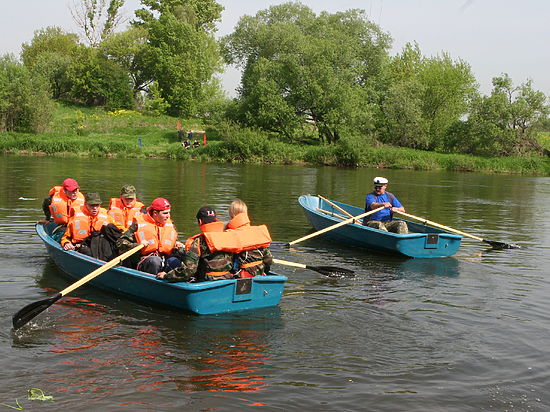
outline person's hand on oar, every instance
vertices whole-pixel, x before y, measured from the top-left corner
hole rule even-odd
[[[292,262],[282,260],[273,258],[274,263],[283,265],[301,268],[308,269],[315,271],[329,277],[355,277],[354,271],[348,269],[331,266],[315,266]]]
[[[458,230],[435,222],[400,211],[396,211],[395,213],[398,213],[404,216],[421,221],[424,225],[428,225],[432,226],[451,232],[467,237],[472,238],[485,243],[490,244],[493,248],[500,249],[509,249],[520,248],[522,247],[516,244],[510,244],[503,242],[489,240],[464,232]]]
[[[12,320],[14,329],[18,329],[27,323],[39,314],[56,302],[62,297],[101,274],[105,272],[144,247],[145,246],[141,244],[126,252],[103,265],[81,279],[74,283],[55,295],[45,299],[28,304],[16,313],[13,316]]]

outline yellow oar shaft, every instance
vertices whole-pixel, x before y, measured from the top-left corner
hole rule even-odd
[[[366,212],[348,219],[313,233],[291,242],[287,245],[292,245],[319,235],[335,229],[339,227],[343,226],[356,220],[360,219],[384,209],[384,206],[376,209]]]
[[[463,236],[472,238],[480,241],[484,241],[484,239],[480,237],[464,232],[458,230],[426,219],[403,212],[397,211],[393,213],[397,213],[407,217],[421,221],[425,225],[430,225],[444,230],[458,234]]]
[[[78,281],[72,284],[60,292],[63,297],[80,286],[89,281],[113,267],[145,246],[141,244],[113,259],[82,278]]]

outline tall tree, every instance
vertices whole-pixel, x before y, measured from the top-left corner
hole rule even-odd
[[[53,103],[48,95],[47,85],[41,77],[32,77],[27,67],[21,64],[11,55],[0,56],[0,131],[14,131],[41,132],[47,129],[53,115]]]
[[[169,104],[168,112],[173,115],[188,116],[195,115],[201,103],[207,96],[205,92],[209,87],[213,74],[221,70],[221,59],[213,33],[216,21],[220,19],[222,7],[213,0],[142,0],[146,7],[136,12],[137,19],[133,24],[146,30],[148,35],[147,49],[143,61],[143,72],[146,77],[157,82],[161,97]]]
[[[389,68],[389,76],[388,89],[382,103],[385,127],[382,137],[384,141],[397,145],[428,150],[442,149],[447,132],[452,125],[468,112],[469,102],[477,93],[477,85],[469,65],[460,59],[455,62],[446,52],[439,56],[427,58],[422,55],[417,44],[407,44],[402,53],[392,58]]]
[[[66,97],[70,91],[71,85],[67,77],[67,73],[68,69],[77,55],[79,45],[77,35],[72,33],[68,33],[57,27],[47,27],[36,31],[32,40],[29,44],[23,43],[22,47],[21,58],[24,64],[33,74],[33,76],[41,76],[47,80],[50,86],[51,95],[55,99]]]
[[[73,19],[77,25],[82,31],[85,38],[90,46],[95,47],[103,40],[113,33],[118,26],[123,23],[125,19],[121,14],[121,9],[125,0],[75,0],[71,9]]]
[[[241,105],[241,120],[250,125],[273,131],[290,138],[306,130],[316,130],[317,135],[330,143],[338,141],[342,135],[350,130],[366,132],[373,127],[373,103],[376,99],[376,90],[390,43],[390,37],[368,19],[362,10],[353,10],[332,14],[324,12],[317,16],[311,9],[298,3],[285,3],[259,12],[254,16],[245,16],[241,18],[234,32],[223,39],[227,61],[244,68],[239,98]]]
[[[550,111],[547,101],[547,97],[541,92],[533,89],[531,80],[515,87],[510,77],[505,74],[493,79],[493,89],[490,96],[480,97],[474,100],[467,120],[457,122],[449,134],[446,144],[447,150],[491,156],[526,155],[533,153],[544,153],[545,151],[536,140],[537,132],[542,129]]]

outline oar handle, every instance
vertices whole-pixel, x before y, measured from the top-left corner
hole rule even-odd
[[[329,204],[334,208],[338,210],[343,213],[349,217],[353,217],[353,215],[348,212],[333,202],[328,199],[327,199],[320,195],[317,195],[318,197],[324,201]]]
[[[273,262],[277,264],[279,264],[287,266],[291,266],[301,268],[306,268],[306,266],[307,265],[294,262],[287,261],[274,258],[273,257]]]
[[[460,231],[456,229],[425,219],[421,217],[415,216],[404,212],[396,211],[393,213],[397,213],[404,216],[421,221],[424,225],[429,225],[449,231],[463,236],[472,238],[480,241],[484,241],[484,239],[480,237]]]
[[[372,210],[345,220],[316,232],[313,233],[291,242],[287,245],[292,245],[302,241],[319,235],[329,231],[345,225],[351,222],[362,218],[375,213],[385,208],[380,206],[379,208]]]
[[[135,253],[145,246],[141,244],[120,255],[95,270],[87,275],[76,282],[72,284],[60,292],[63,297],[80,286],[89,281],[113,267],[118,264],[122,261]]]

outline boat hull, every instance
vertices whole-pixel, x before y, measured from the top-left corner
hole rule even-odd
[[[360,223],[348,224],[322,234],[327,238],[351,246],[379,250],[416,258],[426,258],[447,257],[456,253],[460,246],[462,237],[442,230],[411,222],[405,221],[409,229],[409,234],[396,234],[364,226]],[[307,195],[301,195],[298,202],[302,207],[307,218],[312,226],[318,231],[343,221],[341,219],[320,211],[318,209],[335,214],[343,215],[341,212],[325,201],[315,196]],[[342,203],[333,201],[333,203],[345,210],[353,216],[361,215],[365,210]]]
[[[170,283],[156,279],[154,275],[121,266],[116,266],[88,282],[98,288],[134,299],[144,303],[166,306],[202,315],[216,314],[274,306],[278,304],[282,296],[286,277],[274,274],[244,279],[230,279],[192,283],[182,282]],[[44,243],[49,255],[59,268],[68,275],[77,280],[85,276],[101,266],[105,262],[74,251],[65,251],[60,244],[51,238],[43,225],[39,224],[36,228],[37,233]]]

